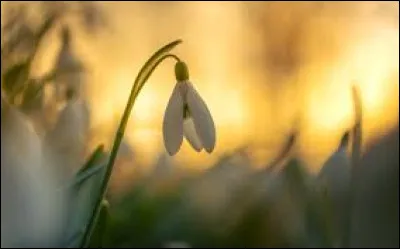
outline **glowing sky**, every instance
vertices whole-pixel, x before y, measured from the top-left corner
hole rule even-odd
[[[185,42],[173,51],[189,64],[192,81],[207,103],[214,117],[217,128],[217,146],[214,154],[209,155],[204,152],[196,154],[185,141],[175,160],[188,167],[206,168],[222,154],[247,143],[251,145],[255,164],[260,164],[276,153],[292,127],[294,118],[301,113],[302,121],[302,133],[298,146],[298,152],[311,167],[318,167],[337,145],[343,131],[353,124],[353,109],[350,88],[351,82],[357,82],[361,90],[365,117],[364,132],[367,139],[372,139],[396,124],[398,120],[399,29],[398,24],[398,3],[357,2],[351,3],[325,3],[321,11],[315,13],[313,3],[191,2],[158,3],[152,2],[127,2],[111,3],[101,2],[111,26],[95,37],[90,37],[82,31],[76,30],[74,42],[76,53],[89,67],[88,84],[93,114],[93,127],[99,132],[97,142],[110,137],[127,100],[132,82],[141,66],[154,51],[166,43],[179,38]],[[174,84],[173,61],[161,65],[150,79],[136,102],[127,132],[127,137],[145,162],[155,162],[157,153],[164,153],[161,129],[163,114]],[[55,33],[48,40],[37,68],[37,73],[45,71],[53,61],[59,45],[59,36]],[[264,62],[270,59],[271,51],[279,58],[298,63],[291,70],[279,65],[270,66]],[[298,37],[291,36],[301,16],[309,17],[299,27],[302,31]],[[64,20],[74,26],[74,17]],[[294,59],[287,54],[295,50]]]

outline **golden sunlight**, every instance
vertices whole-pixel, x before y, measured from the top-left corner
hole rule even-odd
[[[304,60],[298,78],[302,81],[297,96],[282,98],[292,103],[271,102],[267,99],[278,99],[273,89],[264,87],[264,83],[282,84],[281,88],[289,90],[294,87],[290,77],[286,77],[285,82],[269,82],[272,78],[258,66],[249,64],[249,58],[263,52],[260,44],[256,39],[253,47],[248,37],[255,37],[255,33],[262,31],[262,24],[257,28],[252,26],[250,18],[242,10],[246,9],[246,4],[238,3],[216,3],[194,2],[175,4],[170,13],[162,12],[163,17],[170,25],[158,24],[153,28],[142,32],[148,42],[145,46],[135,39],[134,33],[125,33],[125,26],[127,31],[130,25],[140,26],[134,19],[140,18],[142,25],[152,23],[153,15],[139,15],[135,9],[136,4],[121,3],[113,5],[114,9],[132,8],[132,17],[118,21],[118,29],[125,34],[114,33],[113,36],[122,38],[114,40],[107,35],[108,47],[117,48],[123,41],[125,50],[117,49],[114,54],[107,53],[101,61],[114,61],[112,67],[102,64],[112,85],[108,82],[102,82],[108,87],[102,98],[116,101],[110,110],[121,112],[125,104],[136,72],[143,61],[139,60],[153,51],[151,44],[162,42],[169,38],[171,34],[158,33],[158,29],[169,29],[171,33],[183,38],[186,45],[178,49],[178,54],[184,58],[190,67],[191,80],[207,103],[214,117],[217,128],[217,145],[214,154],[195,153],[185,141],[181,150],[174,160],[185,167],[204,168],[209,166],[221,155],[246,144],[258,144],[253,150],[264,149],[264,161],[271,156],[271,151],[289,132],[295,109],[299,107],[303,110],[305,127],[303,138],[299,143],[300,153],[311,167],[317,167],[335,147],[343,131],[353,124],[353,106],[349,87],[355,82],[360,86],[364,110],[364,134],[369,139],[383,132],[396,124],[398,109],[384,108],[387,103],[398,100],[398,96],[389,96],[398,86],[398,82],[393,82],[392,75],[398,75],[398,27],[391,27],[375,16],[373,21],[364,23],[358,22],[352,28],[348,28],[335,23],[336,15],[325,17],[324,22],[331,25],[333,36],[349,36],[340,44],[346,44],[331,62],[322,53],[316,59]],[[161,126],[165,108],[175,80],[171,71],[174,64],[169,62],[156,71],[138,98],[132,114],[128,136],[138,151],[145,150],[143,154],[149,161],[154,161],[156,153],[163,153]],[[318,38],[317,20],[309,24],[310,30],[303,35]],[[305,47],[304,54],[315,54],[316,47]],[[184,26],[180,16],[176,16],[177,12],[187,14]],[[99,116],[107,115],[103,108],[96,108]],[[126,51],[136,52],[136,57],[129,56]],[[276,117],[276,109],[286,113]],[[360,8],[365,16],[364,3],[360,3]],[[291,32],[282,25],[281,32]],[[279,3],[269,5],[270,8],[278,7]],[[93,102],[98,104],[98,99],[94,95]],[[300,40],[299,45],[308,45]],[[156,35],[153,42],[150,35]],[[342,17],[343,18],[355,18],[358,16]]]
[[[147,57],[159,46],[177,38],[183,39],[184,45],[176,49],[176,53],[188,63],[192,82],[206,102],[215,120],[217,131],[217,142],[215,153],[195,153],[185,141],[174,161],[186,167],[203,169],[208,167],[223,154],[245,145],[249,145],[256,161],[265,161],[276,153],[292,127],[295,116],[301,114],[301,138],[298,145],[299,153],[311,168],[318,168],[337,145],[343,131],[350,128],[354,121],[351,94],[351,84],[356,83],[360,87],[363,103],[365,143],[398,124],[399,27],[389,21],[391,13],[377,14],[374,10],[380,3],[358,2],[353,4],[327,3],[314,14],[313,3],[302,3],[292,5],[276,2],[267,3],[221,2],[173,2],[160,6],[153,2],[122,2],[114,3],[98,2],[104,7],[112,28],[97,35],[95,39],[91,38],[77,28],[74,37],[74,47],[76,54],[89,66],[88,91],[92,114],[92,128],[106,132],[108,142],[112,138],[125,105],[135,76]],[[166,104],[174,86],[173,62],[169,61],[158,68],[141,92],[134,107],[127,132],[127,138],[138,152],[143,151],[143,160],[154,163],[159,153],[164,153],[161,126]],[[41,55],[40,72],[46,71],[55,56],[46,50],[55,50],[53,41],[60,38],[55,34],[50,37]],[[300,6],[304,7],[283,16],[271,13]],[[74,18],[65,20],[71,25],[76,25]],[[266,60],[273,61],[272,67]],[[392,8],[399,8],[394,2]],[[347,8],[352,11],[342,11]]]

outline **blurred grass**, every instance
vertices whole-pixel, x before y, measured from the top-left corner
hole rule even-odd
[[[231,198],[224,203],[219,215],[215,216],[205,211],[210,203],[196,202],[202,206],[193,207],[187,198],[199,182],[207,177],[207,173],[190,180],[182,180],[174,188],[158,193],[150,193],[145,183],[136,187],[134,191],[113,205],[109,233],[106,242],[107,246],[125,247],[162,246],[168,241],[184,241],[195,247],[208,247],[212,245],[218,247],[256,247],[329,246],[329,235],[327,224],[327,214],[321,212],[324,202],[310,189],[306,188],[306,176],[297,162],[291,161],[283,172],[268,179],[269,175],[250,174],[231,195]],[[292,217],[302,219],[313,238],[308,238],[308,234],[300,228],[296,229],[294,233],[284,227],[284,222],[279,220],[280,211]],[[278,186],[264,186],[267,180],[278,181]],[[224,184],[230,184],[221,180],[216,188],[225,188]],[[287,221],[290,227],[291,220],[281,219]],[[280,206],[288,201],[288,206]]]
[[[160,178],[151,182],[144,180],[121,198],[112,202],[110,226],[105,241],[106,247],[161,247],[172,241],[183,241],[194,247],[337,247],[342,243],[340,233],[344,229],[334,225],[336,208],[326,187],[317,182],[315,176],[308,173],[297,160],[290,160],[280,172],[242,172],[243,176],[235,188],[228,189],[232,183],[228,179],[218,178],[218,182],[212,182],[211,178],[219,174],[215,169],[221,165],[216,164],[209,172],[176,180],[176,178]],[[352,219],[353,229],[350,229],[349,241],[352,246],[361,245],[366,238],[359,237],[358,233],[365,234],[354,217],[367,210],[379,208],[380,212],[374,214],[374,222],[386,222],[379,225],[385,233],[383,242],[380,234],[370,234],[368,240],[372,245],[394,247],[399,244],[398,227],[398,219],[389,221],[385,217],[390,213],[398,216],[398,194],[398,178],[391,178],[390,182],[377,184],[372,181],[373,175],[363,176],[357,171],[354,195],[356,199]],[[371,196],[371,198],[381,198],[380,204],[371,200],[360,201],[360,196],[368,196],[361,186],[368,184],[370,189],[385,188],[385,197]],[[215,191],[226,189],[223,204],[217,211],[208,207],[215,204],[211,192],[214,187]],[[391,168],[398,171],[398,161],[392,158],[387,161],[377,161],[376,171],[380,172],[379,167],[385,165],[385,169]],[[195,201],[197,196],[195,191],[204,181],[210,188],[203,190],[208,198]],[[397,154],[393,141],[389,145],[385,139],[376,143]],[[372,146],[362,158],[363,162],[372,155],[380,152]],[[240,165],[231,164],[223,171],[224,175],[236,170]],[[399,136],[396,131],[386,137]],[[373,220],[364,215],[364,222]],[[354,227],[358,227],[358,232],[354,234]],[[362,205],[365,201],[369,202],[368,206]],[[365,227],[365,231],[372,229]],[[372,228],[374,223],[369,223]]]

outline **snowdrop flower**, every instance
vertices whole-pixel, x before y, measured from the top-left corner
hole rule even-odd
[[[78,167],[84,163],[83,158],[89,135],[90,123],[90,111],[87,102],[80,97],[80,93],[74,90],[74,88],[68,88],[66,94],[65,98],[69,101],[61,111],[54,127],[46,135],[47,155],[52,162],[56,163],[59,167],[60,173],[62,176],[66,176],[70,174]]]
[[[163,133],[164,143],[167,151],[171,156],[177,153],[181,146],[184,137],[197,152],[199,152],[204,148],[209,154],[214,150],[216,137],[214,122],[209,110],[201,97],[189,80],[189,75],[187,66],[184,62],[178,61],[175,66],[175,73],[177,82],[168,103],[165,113],[163,123]]]
[[[65,101],[64,97],[68,88],[74,88],[75,91],[82,91],[84,81],[82,77],[83,65],[81,61],[77,57],[73,50],[71,32],[69,28],[66,26],[62,28],[61,36],[62,40],[62,46],[60,50],[57,58],[55,67],[57,72],[56,79],[55,89],[56,99],[60,101]]]
[[[1,125],[1,238],[1,247],[38,247],[42,246],[47,247],[57,242],[58,236],[61,229],[61,221],[64,214],[61,203],[63,196],[54,192],[56,186],[52,179],[52,174],[43,158],[42,149],[42,143],[26,116],[20,112],[14,107],[2,100]]]

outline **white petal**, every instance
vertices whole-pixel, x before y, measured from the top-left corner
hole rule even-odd
[[[192,119],[193,118],[186,118],[183,125],[184,133],[184,135],[192,147],[198,152],[200,152],[202,149],[203,148],[202,143],[196,131],[194,123]]]
[[[193,119],[195,127],[203,146],[208,153],[210,153],[214,150],[216,138],[215,126],[213,120],[213,119],[207,106],[201,97],[194,88],[190,82],[187,82],[187,102],[191,116]]]
[[[169,100],[164,116],[163,125],[163,133],[164,143],[167,151],[171,156],[177,153],[178,149],[179,150],[183,140],[183,100],[181,94],[179,90],[179,85],[177,84],[174,89],[172,94]]]

